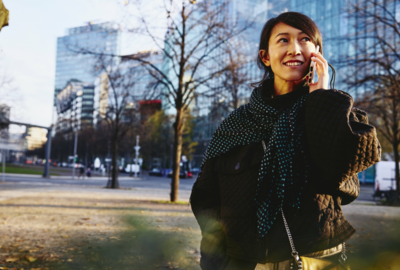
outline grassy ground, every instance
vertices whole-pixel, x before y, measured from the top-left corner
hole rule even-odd
[[[7,163],[5,167],[5,173],[19,174],[23,174],[42,175],[45,168],[42,166],[26,165],[12,164]],[[50,168],[50,175],[56,176],[61,175],[63,171],[58,170],[60,169]],[[0,167],[0,172],[2,172],[2,167]]]

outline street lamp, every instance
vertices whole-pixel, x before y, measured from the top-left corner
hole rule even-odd
[[[77,155],[77,151],[78,135],[78,131],[75,127],[75,132],[74,145],[74,152],[73,161],[73,165],[72,176],[74,180],[75,177],[75,171]]]
[[[137,178],[137,173],[139,170],[138,157],[140,148],[142,148],[139,145],[139,135],[137,135],[136,138],[136,146],[134,147],[135,151],[135,178]]]

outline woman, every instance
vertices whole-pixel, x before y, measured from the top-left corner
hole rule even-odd
[[[341,205],[352,203],[358,196],[359,188],[357,173],[380,161],[380,147],[374,126],[368,125],[366,113],[352,107],[353,101],[350,95],[344,92],[328,88],[328,65],[323,55],[321,34],[313,21],[305,15],[294,12],[286,12],[268,21],[262,30],[259,48],[258,64],[266,73],[253,91],[249,103],[232,112],[222,123],[215,133],[205,154],[201,172],[192,190],[191,206],[202,231],[201,254],[201,266],[203,270],[214,269],[232,270],[237,269],[288,269],[294,259],[282,215],[284,212],[296,249],[300,256],[323,257],[333,261],[337,260],[343,248],[343,243],[355,233],[355,228],[343,217]],[[311,60],[316,63],[318,82],[309,84],[307,76]],[[321,51],[316,51],[318,45]]]

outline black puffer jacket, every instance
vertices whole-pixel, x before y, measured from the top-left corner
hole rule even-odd
[[[357,198],[359,193],[359,181],[357,174],[380,160],[381,151],[374,126],[369,125],[365,112],[352,108],[353,100],[347,93],[336,90],[318,90],[309,94],[306,103],[305,119],[306,123],[306,134],[313,163],[315,165],[300,209],[284,208],[285,215],[292,233],[295,245],[300,255],[322,250],[338,245],[351,237],[355,230],[342,214],[341,205],[348,204]],[[272,228],[262,240],[258,239],[256,233],[256,211],[254,201],[257,179],[263,152],[262,142],[258,142],[248,145],[235,147],[228,152],[206,162],[193,188],[191,198],[192,209],[202,230],[201,255],[201,269],[218,269],[227,256],[260,263],[282,261],[291,258],[291,250],[282,219],[278,217]]]

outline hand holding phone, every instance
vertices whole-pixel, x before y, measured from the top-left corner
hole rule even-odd
[[[329,80],[328,67],[328,63],[326,59],[324,59],[323,55],[319,53],[319,46],[317,46],[316,51],[311,58],[310,68],[310,72],[308,73],[306,83],[309,87],[309,91],[310,93],[316,90],[321,89],[328,89]],[[317,72],[318,77],[318,81],[316,83],[314,80],[315,72]]]
[[[316,65],[315,67],[316,63],[313,61],[311,61],[310,64],[310,69],[308,79],[308,85],[312,83],[313,83],[313,79],[315,75],[316,69]],[[317,45],[316,50],[317,54],[318,53],[320,48],[319,45]]]

